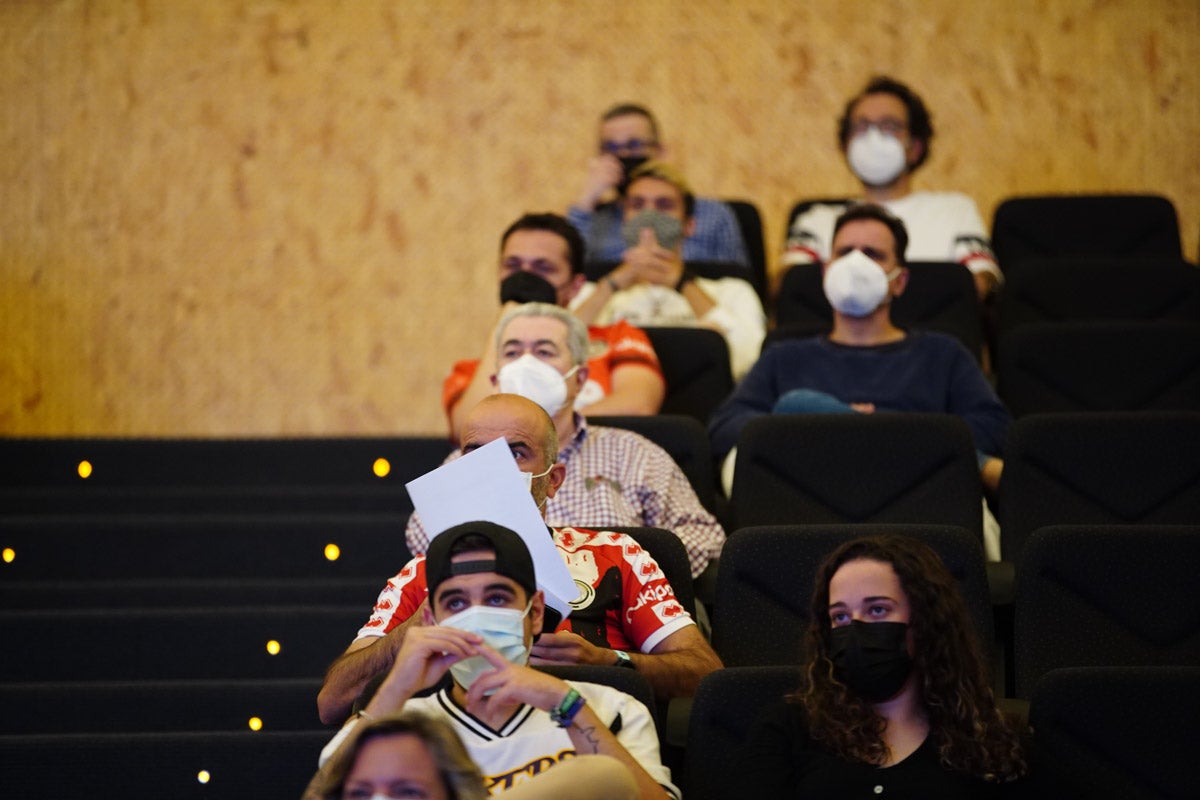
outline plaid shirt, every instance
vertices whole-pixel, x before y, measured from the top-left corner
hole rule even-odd
[[[735,215],[729,206],[719,200],[697,197],[693,217],[695,221],[694,233],[684,240],[682,254],[684,261],[716,261],[733,263],[750,268],[744,240]],[[568,209],[567,217],[585,239],[587,258],[592,261],[620,261],[627,247],[622,236],[622,209],[618,203],[607,203],[589,211],[573,206]]]
[[[703,507],[687,479],[669,454],[641,435],[621,429],[598,426],[588,427],[582,416],[576,414],[577,431],[571,442],[559,453],[558,460],[568,467],[564,484],[546,504],[546,521],[549,526],[601,529],[607,526],[634,526],[657,527],[673,531],[682,541],[688,553],[692,575],[697,577],[712,559],[717,557],[725,540],[725,533],[713,515]],[[406,531],[406,540],[411,553],[424,553],[430,540],[415,512],[410,518]],[[458,458],[462,451],[455,450],[446,461]]]

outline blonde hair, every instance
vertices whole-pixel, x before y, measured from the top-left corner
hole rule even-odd
[[[640,165],[631,172],[628,179],[628,185],[642,178],[654,178],[668,183],[680,192],[683,200],[685,217],[690,218],[694,215],[695,199],[693,191],[681,172],[673,166],[663,161],[651,160]]]
[[[453,800],[485,800],[488,796],[483,776],[477,766],[472,762],[459,738],[444,721],[418,713],[401,711],[378,718],[357,726],[312,780],[302,800],[340,800],[345,783],[364,744],[375,739],[398,735],[413,735],[422,741],[431,754],[447,795]]]

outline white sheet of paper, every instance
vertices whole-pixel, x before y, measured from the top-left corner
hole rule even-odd
[[[528,546],[533,561],[539,588],[543,590],[548,605],[561,613],[564,619],[570,614],[569,602],[578,598],[579,591],[549,533],[547,527],[505,440],[498,439],[407,483],[406,487],[425,528],[432,538],[449,528],[465,522],[483,520],[502,525],[518,533]]]

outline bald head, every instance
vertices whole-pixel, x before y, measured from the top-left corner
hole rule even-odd
[[[531,494],[544,515],[546,501],[554,495],[565,479],[566,467],[557,462],[558,440],[553,421],[539,405],[519,395],[501,393],[486,397],[469,412],[463,427],[462,449],[465,454],[500,438],[505,438],[520,470],[534,475],[530,485]]]
[[[498,438],[504,438],[508,443],[519,466],[526,471],[542,472],[557,460],[558,448],[557,434],[552,420],[539,405],[519,395],[501,393],[485,397],[469,412],[463,427],[462,446],[463,452],[470,452]]]

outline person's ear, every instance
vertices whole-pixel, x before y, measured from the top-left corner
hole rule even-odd
[[[426,601],[421,605],[422,613],[422,621],[425,626],[434,626],[437,624],[432,610],[432,596],[427,596]]]
[[[926,142],[921,139],[912,139],[907,149],[907,165],[910,167],[918,162],[924,154],[926,149]]]
[[[686,218],[684,226],[684,237],[689,238],[693,236],[696,228],[695,216],[690,216]]]
[[[538,590],[532,595],[531,600],[529,618],[531,624],[532,638],[536,639],[538,635],[542,632],[542,627],[544,623],[545,609],[545,604],[544,593],[540,590]]]
[[[587,364],[579,365],[574,377],[577,383],[577,391],[582,391],[582,390],[586,384],[589,374],[589,368]]]
[[[571,277],[561,291],[562,295],[562,299],[561,306],[567,307],[587,281],[587,276],[583,273],[579,273]]]
[[[560,462],[556,462],[551,468],[547,476],[546,498],[553,498],[556,493],[561,487],[565,481],[566,475],[566,465]]]
[[[910,273],[907,268],[901,266],[900,272],[889,284],[889,289],[892,297],[899,297],[906,289],[909,279]]]

